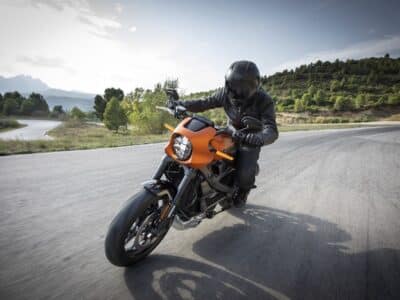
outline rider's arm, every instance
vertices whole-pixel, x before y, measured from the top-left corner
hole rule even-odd
[[[188,111],[195,112],[202,112],[206,110],[223,106],[223,100],[225,96],[224,91],[223,89],[220,89],[210,96],[206,97],[202,99],[196,100],[183,101],[179,101],[179,104],[185,107]]]
[[[267,100],[264,108],[261,117],[263,123],[263,127],[262,134],[264,142],[264,146],[272,143],[277,139],[279,135],[276,123],[276,120],[274,103],[271,97],[267,95]]]

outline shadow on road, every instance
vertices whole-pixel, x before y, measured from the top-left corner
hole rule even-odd
[[[332,223],[308,215],[291,213],[262,206],[248,205],[244,211],[232,210],[231,214],[244,221],[244,224],[237,224],[214,231],[193,245],[193,251],[207,261],[206,263],[184,258],[166,255],[152,255],[140,264],[125,271],[125,281],[132,295],[138,299],[208,299],[213,298],[236,299],[240,298],[263,299],[287,298],[300,299],[400,299],[400,251],[392,249],[381,249],[358,253],[351,253],[342,243],[350,240],[351,236]]]

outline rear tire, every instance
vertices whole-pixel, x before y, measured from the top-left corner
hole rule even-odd
[[[108,260],[113,264],[117,266],[129,266],[143,259],[153,251],[162,240],[168,231],[171,224],[166,225],[165,232],[160,233],[160,236],[157,236],[155,241],[150,244],[149,246],[138,253],[129,253],[125,248],[126,240],[136,221],[140,219],[144,222],[143,220],[146,215],[146,211],[153,205],[157,203],[160,198],[146,190],[143,190],[129,199],[119,213],[114,218],[109,227],[105,242],[105,253]]]

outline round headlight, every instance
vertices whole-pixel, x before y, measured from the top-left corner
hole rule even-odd
[[[192,145],[188,138],[184,136],[178,135],[174,138],[173,145],[173,149],[175,154],[179,160],[187,160],[190,156],[192,152]]]

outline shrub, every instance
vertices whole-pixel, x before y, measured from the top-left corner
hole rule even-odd
[[[393,94],[395,95],[390,95],[388,99],[388,104],[393,105],[399,105],[400,103],[400,94]]]
[[[304,105],[301,99],[296,99],[295,102],[294,107],[294,111],[297,112],[303,112],[305,109]]]
[[[352,110],[354,107],[351,98],[342,96],[337,96],[336,99],[334,106],[334,110],[339,111],[343,111]]]
[[[358,94],[355,99],[355,107],[358,108],[364,108],[362,107],[366,106],[367,102],[367,98],[365,94]]]
[[[85,117],[85,113],[82,111],[77,107],[73,107],[70,113],[70,117],[75,120],[83,120]]]

